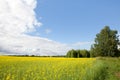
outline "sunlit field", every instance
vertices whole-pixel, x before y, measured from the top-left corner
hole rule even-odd
[[[102,62],[100,61],[98,61],[94,58],[61,58],[48,58],[30,57],[15,57],[5,56],[1,56],[0,59],[0,80],[104,80],[105,78],[105,68],[106,68]]]

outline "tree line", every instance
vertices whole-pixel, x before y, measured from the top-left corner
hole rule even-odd
[[[73,50],[69,50],[66,55],[66,57],[77,58],[86,57],[90,57],[90,52],[87,50],[79,50],[81,49],[77,50],[71,49]]]
[[[97,35],[96,33],[96,38],[95,38],[93,46],[92,44],[91,47],[90,51],[86,50],[75,50],[73,49],[68,51],[66,55],[66,57],[71,57],[75,58],[84,57],[119,57],[120,55],[120,49],[117,47],[120,46],[120,42],[118,32],[119,31],[115,30],[110,29],[110,28],[109,26],[105,26]]]

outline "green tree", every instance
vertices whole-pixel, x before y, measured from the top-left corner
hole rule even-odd
[[[85,50],[79,50],[81,49],[77,50],[71,49],[73,50],[69,50],[66,55],[66,57],[77,58],[86,57],[90,57],[90,55],[89,51]]]
[[[66,55],[66,57],[71,57],[71,51],[69,50]]]
[[[80,50],[80,52],[83,58],[84,57],[90,57],[90,55],[89,51],[85,50]]]
[[[81,50],[76,50],[77,54],[77,58],[78,58],[82,57],[81,52]]]
[[[94,56],[118,56],[118,50],[119,40],[117,35],[117,31],[116,30],[112,30],[108,27],[110,26],[106,26],[100,31],[101,32],[97,34],[95,39],[95,43],[96,44],[92,45],[91,50],[91,55]]]
[[[66,57],[77,58],[77,54],[76,50],[72,49],[73,50],[69,50],[67,53]]]

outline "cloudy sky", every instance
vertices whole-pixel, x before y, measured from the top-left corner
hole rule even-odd
[[[120,31],[120,4],[119,6],[120,1],[118,0],[98,0],[100,1],[92,0],[41,0],[0,0],[0,51],[3,55],[4,53],[11,54],[27,54],[34,55],[32,54],[39,55],[63,55],[70,49],[90,49],[91,44],[93,44],[95,36],[105,25],[107,25],[111,27],[111,29],[116,29],[119,33]]]

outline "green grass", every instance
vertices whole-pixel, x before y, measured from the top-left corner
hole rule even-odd
[[[106,68],[106,73],[107,71],[106,75],[106,79],[104,80],[120,80],[120,58],[101,58],[98,60],[100,60],[105,64]]]

